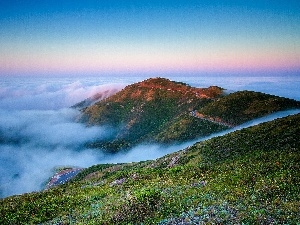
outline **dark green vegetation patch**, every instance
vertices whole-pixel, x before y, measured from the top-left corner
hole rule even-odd
[[[234,125],[238,125],[256,118],[260,117],[279,111],[296,108],[300,108],[300,102],[295,100],[276,96],[262,93],[258,92],[248,91],[240,91],[228,95],[215,101],[210,103],[203,107],[198,110],[199,113],[203,114],[207,117],[217,118],[227,123]]]

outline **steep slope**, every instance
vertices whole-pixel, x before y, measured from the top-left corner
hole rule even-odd
[[[256,92],[250,91],[240,91],[228,95],[215,101],[208,104],[202,108],[198,109],[197,113],[198,117],[203,118],[211,118],[216,121],[221,121],[225,123],[230,124],[233,126],[246,122],[255,118],[261,117],[270,114],[274,112],[285,110],[287,109],[300,108],[300,102],[294,100],[276,96],[263,93]]]
[[[80,121],[91,125],[103,125],[115,127],[117,132],[107,140],[97,141],[89,143],[89,147],[104,149],[111,152],[116,152],[121,149],[125,149],[142,142],[157,142],[162,143],[181,142],[205,136],[237,125],[255,118],[263,116],[277,111],[295,108],[300,108],[300,102],[293,100],[276,96],[250,91],[243,91],[225,95],[222,88],[214,86],[206,88],[195,88],[183,83],[172,81],[162,78],[153,78],[127,86],[122,90],[114,95],[82,110],[82,114]]]
[[[153,141],[155,136],[168,129],[168,126],[172,126],[172,121],[183,115],[188,113],[206,104],[216,98],[222,96],[223,92],[221,88],[217,87],[201,88],[193,88],[183,83],[171,81],[163,78],[155,78],[136,83],[128,86],[118,93],[83,110],[82,116],[80,120],[90,125],[107,125],[117,127],[119,132],[111,139],[104,142],[97,142],[92,144],[93,147],[103,147],[112,151],[117,150],[123,147],[127,147],[132,144],[144,141]],[[222,126],[213,126],[214,129],[207,130],[201,133],[207,134],[227,128]]]
[[[300,114],[262,124],[198,143],[188,148],[153,161],[127,164],[116,164],[96,165],[81,172],[73,182],[43,192],[11,197],[0,200],[0,224],[156,224],[252,224],[297,224],[300,219],[299,211],[300,203],[300,141],[299,137],[300,127]]]

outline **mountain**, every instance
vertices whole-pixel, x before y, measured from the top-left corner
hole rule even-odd
[[[92,125],[103,125],[115,127],[118,131],[113,138],[105,141],[92,143],[90,146],[108,149],[112,151],[128,147],[134,144],[143,142],[160,141],[162,140],[166,142],[180,139],[184,140],[196,137],[194,130],[203,127],[201,134],[207,135],[217,131],[225,129],[226,127],[206,121],[198,121],[190,127],[194,132],[188,131],[187,127],[196,119],[187,117],[190,112],[206,104],[223,95],[223,89],[215,86],[207,88],[195,88],[180,82],[176,82],[161,78],[153,78],[141,82],[130,85],[114,95],[82,110],[82,115],[79,121]],[[165,135],[163,135],[168,128],[173,129]],[[173,131],[173,135],[169,134]]]
[[[158,224],[162,225],[173,224],[297,224],[300,220],[299,210],[300,194],[300,113],[237,131],[205,141],[197,143],[183,150],[165,156],[156,160],[125,164],[111,164],[95,165],[80,172],[74,180],[63,185],[41,192],[9,197],[0,200],[0,224]]]
[[[165,143],[180,142],[194,139],[210,135],[210,134],[224,130],[242,123],[274,112],[294,108],[300,108],[300,102],[289,99],[257,92],[247,91],[225,94],[224,89],[216,86],[212,86],[207,88],[195,88],[181,82],[177,82],[162,78],[152,78],[128,86],[115,94],[83,109],[79,121],[83,122],[90,126],[99,125],[114,127],[116,132],[113,136],[105,140],[89,143],[89,147],[104,149],[111,152],[115,152],[143,142],[152,142]]]

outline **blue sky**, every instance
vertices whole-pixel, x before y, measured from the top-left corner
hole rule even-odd
[[[210,1],[206,0],[176,1],[149,1],[113,1],[86,1],[82,0],[64,1],[25,1],[0,1],[0,74],[66,74],[79,73],[83,74],[113,72],[179,72],[258,71],[300,71],[300,1]]]

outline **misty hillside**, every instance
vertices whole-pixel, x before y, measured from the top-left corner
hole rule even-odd
[[[184,83],[172,81],[162,78],[152,78],[147,80],[130,85],[119,92],[88,107],[82,109],[82,114],[80,121],[85,123],[90,126],[97,125],[104,125],[115,128],[116,133],[106,140],[96,141],[89,144],[89,147],[106,149],[111,152],[115,152],[121,149],[125,149],[142,142],[154,142],[163,143],[180,142],[206,136],[229,128],[250,120],[278,111],[294,108],[300,108],[300,102],[289,99],[261,93],[248,91],[238,92],[226,95],[223,89],[217,86],[213,86],[206,88],[198,88],[192,87]]]
[[[85,108],[94,104],[97,102],[109,97],[114,94],[118,92],[120,90],[117,88],[113,88],[111,89],[105,90],[94,95],[72,106],[72,108],[79,109]]]
[[[162,225],[177,224],[297,224],[300,220],[299,210],[300,176],[300,113],[230,133],[226,135],[201,142],[182,150],[155,160],[136,163],[95,165],[82,171],[73,181],[46,191],[10,197],[0,200],[0,224],[7,224],[158,224]]]

